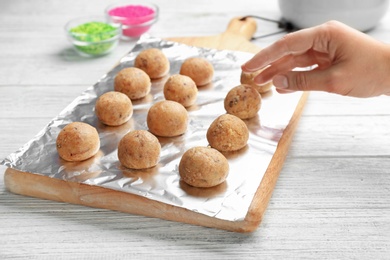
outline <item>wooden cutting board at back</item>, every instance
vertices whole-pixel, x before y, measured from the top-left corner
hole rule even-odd
[[[5,184],[9,191],[18,194],[50,200],[113,210],[134,214],[197,225],[239,232],[251,232],[257,229],[263,217],[288,151],[292,138],[307,97],[304,92],[279,142],[275,153],[253,198],[245,219],[238,221],[223,220],[208,216],[185,209],[124,192],[112,190],[106,188],[52,178],[33,173],[23,172],[14,169],[8,168],[4,176]],[[166,39],[198,47],[233,50],[255,53],[259,51],[259,47],[250,42],[257,29],[257,24],[253,18],[233,18],[224,32],[217,35],[198,37],[178,37]]]

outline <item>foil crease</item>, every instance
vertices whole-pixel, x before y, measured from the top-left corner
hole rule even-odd
[[[0,164],[20,171],[43,175],[67,181],[99,186],[134,194],[224,220],[239,221],[245,218],[255,193],[274,154],[284,130],[288,124],[301,96],[298,92],[282,96],[273,90],[262,96],[262,106],[257,117],[245,121],[250,132],[248,145],[240,151],[225,154],[229,162],[230,170],[227,180],[219,186],[205,189],[191,187],[180,181],[178,166],[182,154],[188,149],[195,146],[207,146],[206,132],[212,121],[220,115],[225,113],[223,101],[227,93],[231,88],[240,84],[241,65],[254,55],[244,52],[200,48],[151,37],[142,37],[128,54],[123,57],[115,67],[73,101],[68,106],[31,140],[18,150],[5,158]],[[187,132],[182,136],[171,138],[158,137],[162,147],[160,161],[156,167],[145,170],[132,170],[121,167],[117,155],[117,146],[119,141],[127,132],[137,129],[147,130],[146,117],[149,107],[154,103],[164,99],[162,89],[169,75],[178,74],[183,60],[194,56],[206,57],[213,65],[215,70],[213,82],[207,86],[199,88],[197,104],[187,109],[190,118]],[[100,95],[113,89],[113,82],[116,74],[123,68],[133,66],[134,59],[140,51],[151,47],[161,49],[169,59],[171,65],[170,74],[162,79],[153,81],[151,93],[143,99],[133,102],[134,113],[130,121],[119,127],[109,127],[100,123],[94,113],[95,102]],[[64,126],[76,120],[88,123],[97,128],[101,142],[101,148],[97,155],[88,160],[76,163],[66,162],[59,158],[56,149],[56,137]]]

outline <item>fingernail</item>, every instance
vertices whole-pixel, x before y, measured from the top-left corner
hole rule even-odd
[[[253,71],[256,69],[247,66],[247,63],[245,63],[241,66],[242,70],[247,71]]]
[[[282,75],[276,75],[273,79],[273,83],[276,88],[284,89],[288,88],[288,81],[286,76]]]
[[[246,63],[245,63],[241,65],[241,69],[244,71],[247,70],[246,65]]]

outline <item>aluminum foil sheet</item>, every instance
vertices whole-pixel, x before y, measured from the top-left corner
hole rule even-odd
[[[178,166],[182,154],[188,149],[195,146],[207,146],[206,132],[212,121],[220,115],[225,113],[223,101],[228,91],[240,83],[241,64],[251,58],[253,54],[235,51],[224,51],[194,47],[150,37],[143,37],[127,55],[122,58],[118,64],[95,84],[81,94],[31,140],[17,151],[4,159],[1,164],[20,171],[43,175],[63,180],[88,184],[134,194],[224,220],[237,221],[244,219],[255,193],[270,162],[285,128],[288,123],[302,94],[296,93],[281,95],[273,90],[262,97],[262,106],[257,117],[245,121],[250,131],[248,145],[240,151],[226,154],[231,168],[226,182],[216,187],[205,189],[191,187],[181,182],[178,171]],[[146,170],[129,170],[120,165],[117,155],[117,145],[122,136],[131,130],[140,129],[147,130],[146,117],[149,108],[153,103],[164,99],[162,89],[167,77],[153,82],[150,95],[139,101],[133,102],[134,115],[129,122],[119,127],[109,127],[100,123],[94,113],[95,100],[102,94],[113,89],[113,80],[118,71],[123,68],[133,66],[133,62],[139,51],[152,47],[161,49],[169,59],[171,64],[170,75],[179,73],[182,62],[187,58],[194,56],[206,57],[214,65],[215,73],[213,83],[199,89],[197,103],[188,110],[190,120],[187,132],[182,136],[171,138],[159,138],[162,147],[160,161],[156,167]],[[101,141],[101,148],[98,154],[92,158],[78,163],[66,162],[59,158],[56,149],[56,138],[63,126],[75,121],[87,122],[97,128]]]

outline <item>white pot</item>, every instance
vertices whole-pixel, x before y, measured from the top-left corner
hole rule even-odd
[[[361,31],[366,31],[376,26],[382,17],[386,14],[390,0],[278,0],[280,8],[283,18],[290,22],[297,28],[303,28],[310,27],[321,24],[330,20],[337,20]]]

